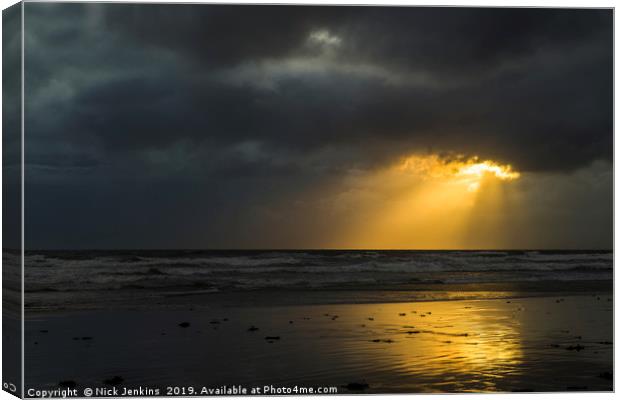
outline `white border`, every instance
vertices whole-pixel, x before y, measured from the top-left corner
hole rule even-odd
[[[131,3],[194,3],[229,4],[233,3],[252,4],[305,4],[328,5],[369,5],[444,6],[505,7],[550,7],[573,8],[615,8],[616,2],[612,0],[538,0],[534,1],[502,0],[478,0],[474,2],[466,0],[436,1],[394,0],[387,1],[383,0],[366,1],[344,0],[283,1],[265,0],[214,0],[202,2],[194,1],[162,0],[136,0]],[[395,397],[414,397],[418,399],[430,399],[438,396],[449,396],[456,399],[465,398],[472,396],[482,400],[499,398],[506,399],[530,399],[534,398],[557,399],[611,399],[616,395],[605,393],[562,393],[520,394],[453,394],[373,395],[373,398],[384,400]],[[22,169],[21,173],[22,187],[22,201],[21,212],[22,234],[22,340],[21,352],[23,361],[24,353],[24,257],[25,231],[24,226],[25,216],[24,203],[25,195],[24,184],[25,180],[24,157],[25,153],[24,126],[24,77],[24,6],[22,3],[22,70],[21,93],[22,97],[21,112],[21,145]],[[619,248],[620,240],[615,234],[615,210],[618,203],[618,190],[616,169],[614,161],[614,248]],[[615,327],[619,312],[614,297],[614,343],[618,343],[618,332]],[[615,117],[620,110],[617,104],[614,100],[614,160],[619,144],[615,140]],[[3,10],[17,2],[12,0],[0,0],[0,5]],[[0,390],[0,400],[8,400],[16,398],[5,392]],[[339,395],[331,395],[328,399],[345,399],[351,396]],[[100,1],[86,0],[78,2],[110,2],[127,3],[130,1]],[[614,55],[618,41],[617,33],[614,28]],[[22,394],[24,389],[24,365],[22,361]],[[261,396],[260,398],[276,399],[282,396]],[[614,57],[614,77],[618,72]],[[617,365],[616,353],[614,345],[614,366]],[[614,289],[616,260],[614,255]],[[38,2],[47,0],[27,0],[27,2]],[[321,396],[304,396],[304,398],[318,398]],[[616,91],[616,82],[614,78],[614,99]],[[617,381],[614,370],[614,388]],[[233,399],[245,399],[242,397],[229,397]],[[2,23],[0,17],[0,38]],[[0,354],[3,345],[0,340]],[[0,228],[0,242],[2,239],[2,233]],[[2,367],[0,362],[0,377],[2,372]],[[2,148],[2,144],[0,140],[0,155]],[[0,64],[3,59],[0,52]],[[0,188],[2,178],[0,173]],[[0,123],[2,118],[0,112]],[[0,90],[2,85],[0,80]],[[0,207],[2,202],[0,197]]]

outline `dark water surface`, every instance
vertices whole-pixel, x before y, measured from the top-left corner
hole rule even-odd
[[[437,300],[454,298],[454,292],[460,288],[479,291],[505,291],[517,286],[520,291],[539,292],[544,288],[555,291],[567,287],[572,291],[587,287],[583,282],[612,282],[613,253],[592,251],[378,251],[54,251],[50,252],[27,252],[26,257],[26,308],[36,310],[74,309],[166,304],[169,297],[215,293],[224,294],[240,294],[265,290],[302,291],[318,293],[323,291],[355,290],[358,301],[380,301],[372,291],[407,291],[410,296],[390,301]],[[436,294],[421,293],[432,289]]]

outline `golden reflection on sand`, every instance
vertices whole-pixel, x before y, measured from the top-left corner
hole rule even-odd
[[[518,367],[523,357],[521,342],[519,307],[513,303],[497,302],[483,303],[476,307],[455,308],[455,302],[439,302],[417,303],[413,309],[411,304],[386,304],[367,308],[373,315],[363,316],[358,314],[360,320],[366,319],[365,327],[374,335],[362,347],[361,357],[372,359],[378,369],[392,369],[405,383],[407,375],[419,382],[433,382],[433,388],[421,386],[420,391],[437,391],[437,381],[443,381],[453,389],[460,391],[497,391],[496,383],[502,379],[518,373]]]

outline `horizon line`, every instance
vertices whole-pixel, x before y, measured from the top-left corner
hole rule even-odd
[[[441,249],[437,248],[433,249],[415,248],[72,248],[38,248],[36,249],[24,249],[24,251],[34,252],[39,251],[263,251],[267,252],[304,251],[413,251],[423,252],[444,251],[496,252],[519,251],[598,251],[613,252],[615,248],[470,248],[451,248]],[[20,251],[21,249],[2,248],[2,251]]]

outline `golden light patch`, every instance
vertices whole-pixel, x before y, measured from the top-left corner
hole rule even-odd
[[[470,192],[476,192],[480,187],[482,180],[489,177],[498,179],[504,181],[510,181],[520,178],[520,173],[513,170],[510,165],[503,165],[494,161],[488,160],[481,161],[478,157],[467,158],[463,156],[458,156],[449,158],[436,155],[423,156],[415,155],[404,158],[397,167],[398,170],[410,173],[426,180],[431,179],[444,179],[451,180],[455,183],[461,183]]]
[[[490,160],[481,160],[477,157],[454,156],[449,157],[432,154],[406,156],[384,168],[351,174],[335,194],[323,197],[325,204],[330,204],[332,210],[350,210],[346,226],[334,239],[332,246],[344,248],[413,249],[443,249],[478,248],[483,241],[486,247],[502,247],[502,218],[508,207],[518,207],[517,203],[507,204],[508,184],[519,178],[520,174],[509,165]]]

